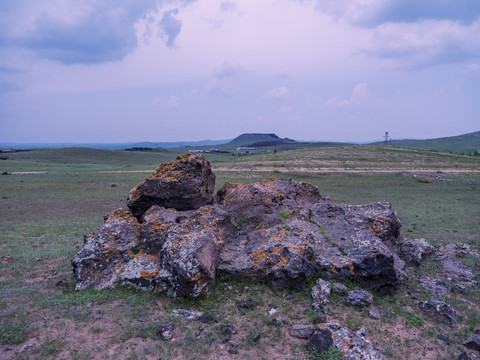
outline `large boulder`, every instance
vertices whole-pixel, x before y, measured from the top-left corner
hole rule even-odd
[[[208,204],[212,203],[213,195],[215,184],[215,177],[208,159],[201,154],[188,154],[179,156],[175,161],[160,165],[151,176],[133,188],[130,192],[127,201],[127,205],[133,214],[139,219],[154,204],[167,208],[173,208],[179,210],[194,210]]]
[[[206,206],[196,211],[192,215],[167,229],[165,234],[166,240],[159,255],[161,270],[155,280],[159,291],[166,291],[171,297],[194,297],[207,294],[213,289],[215,278],[215,273],[220,254],[224,243],[233,236],[233,221],[231,217],[222,207],[216,206]]]
[[[128,210],[123,209],[119,209],[112,213],[104,214],[104,223],[99,229],[97,233],[84,235],[84,247],[76,254],[72,261],[73,270],[76,281],[76,289],[79,290],[88,287],[92,287],[97,289],[108,288],[113,288],[119,279],[119,277],[125,269],[126,264],[139,254],[136,250],[140,240],[139,233],[140,225],[137,220]]]
[[[394,251],[394,245],[404,240],[400,234],[401,221],[395,211],[391,208],[391,204],[378,202],[366,205],[352,205],[336,204],[327,199],[314,205],[309,221],[317,226],[322,236],[317,236],[320,246],[316,248],[316,263],[327,279],[342,279],[355,277],[361,285],[381,293],[388,293],[397,289],[400,284],[404,282],[407,276],[403,271],[405,264]],[[331,256],[331,252],[325,250],[330,247],[337,250],[336,256]]]
[[[216,201],[232,214],[236,222],[236,236],[227,243],[221,256],[217,271],[223,278],[243,278],[248,277],[267,280],[275,290],[293,287],[299,289],[304,289],[308,279],[316,274],[313,247],[315,243],[315,238],[295,225],[293,221],[299,221],[299,225],[310,227],[310,232],[314,230],[314,226],[303,219],[307,218],[311,206],[321,199],[318,189],[314,186],[306,183],[284,180],[266,179],[253,184],[235,184],[227,183],[217,192]]]
[[[380,292],[389,292],[396,289],[405,277],[403,270],[404,263],[388,245],[401,241],[399,229],[401,222],[389,203],[376,203],[362,206],[338,205],[320,196],[317,188],[309,184],[295,182],[291,180],[278,180],[268,179],[252,184],[226,184],[217,192],[216,200],[234,215],[237,226],[236,237],[226,244],[226,249],[222,252],[217,273],[226,278],[238,278],[249,277],[267,280],[274,289],[278,290],[289,287],[303,289],[309,278],[321,271],[327,279],[342,279],[355,277],[362,285]]]
[[[206,206],[194,211],[183,212],[154,206],[144,216],[144,223],[140,224],[128,210],[120,209],[113,213],[105,215],[105,222],[96,234],[85,235],[85,245],[72,261],[77,289],[92,287],[97,289],[110,288],[120,284],[158,292],[167,292],[174,297],[196,297],[210,292],[213,287],[215,279],[215,271],[220,252],[226,239],[233,235],[233,220],[220,206]]]
[[[78,290],[86,287],[109,288],[122,284],[159,292],[163,291],[174,297],[196,297],[212,290],[216,275],[225,278],[251,278],[266,281],[276,290],[292,287],[302,290],[316,274],[322,273],[325,280],[341,281],[353,277],[363,286],[381,293],[395,290],[407,276],[402,270],[405,264],[395,252],[404,241],[400,234],[401,222],[389,203],[375,203],[359,206],[336,204],[320,195],[317,187],[303,182],[269,179],[250,184],[225,184],[215,196],[215,205],[211,204],[215,177],[206,158],[200,155],[187,154],[168,164],[161,165],[154,174],[131,191],[127,203],[130,210],[120,209],[105,216],[105,221],[96,234],[85,234],[85,244],[72,261]],[[320,297],[313,288],[314,300],[323,305],[329,300]]]

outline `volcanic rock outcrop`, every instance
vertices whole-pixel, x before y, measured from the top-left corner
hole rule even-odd
[[[213,198],[215,176],[207,159],[199,154],[186,154],[171,163],[160,165],[151,176],[131,190],[127,202],[129,210],[119,209],[105,216],[105,221],[96,234],[85,234],[85,244],[72,261],[77,290],[92,287],[97,289],[114,287],[118,284],[166,293],[174,297],[194,297],[211,292],[216,277],[227,278],[251,278],[266,281],[276,290],[292,287],[304,289],[309,279],[320,273],[326,279],[344,280],[353,277],[364,287],[382,293],[394,291],[406,278],[403,268],[406,263],[398,256],[406,253],[405,240],[400,233],[401,222],[389,203],[375,203],[359,206],[336,204],[321,195],[316,187],[308,183],[285,180],[266,179],[253,184],[240,184],[226,183]]]
[[[127,205],[133,214],[140,220],[141,216],[153,205],[158,205],[167,208],[173,208],[179,210],[194,210],[211,203],[212,201],[215,184],[215,176],[208,161],[204,156],[197,154],[186,154],[177,158],[176,161],[160,165],[151,176],[135,187],[130,192],[127,201]]]

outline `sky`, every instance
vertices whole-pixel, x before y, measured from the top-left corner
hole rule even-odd
[[[0,0],[0,142],[97,142],[176,141],[233,138],[243,133],[270,133],[299,140],[344,141],[358,142],[380,139],[387,130],[393,139],[414,138],[422,139],[456,135],[480,130],[480,0],[115,0]]]

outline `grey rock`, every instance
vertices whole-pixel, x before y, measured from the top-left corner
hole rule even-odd
[[[444,302],[440,301],[431,298],[426,301],[419,302],[420,309],[427,315],[455,329],[458,325],[457,322],[456,313],[454,309],[450,306]]]
[[[418,238],[420,239],[407,240],[399,245],[399,255],[407,264],[416,266],[420,265],[421,261],[431,255],[437,250],[431,245],[423,238]]]
[[[257,304],[254,301],[250,300],[244,300],[246,301],[241,301],[236,304],[238,309],[250,309],[254,308]]]
[[[316,281],[316,282],[311,291],[311,295],[314,302],[314,303],[318,304],[322,306],[328,304],[331,291],[331,286],[330,282],[327,281],[320,278]]]
[[[135,254],[132,250],[140,243],[139,231],[140,225],[137,220],[128,210],[123,209],[119,209],[112,213],[105,214],[104,219],[104,223],[99,229],[97,233],[84,235],[84,245],[80,251],[76,254],[72,261],[73,270],[76,283],[76,291],[90,287],[97,289],[113,288],[119,280],[120,275],[124,272],[126,266],[130,260],[143,262],[143,254],[139,253]],[[139,287],[143,287],[150,290],[153,286],[150,276],[144,279],[131,279],[132,283],[137,283]],[[149,262],[155,262],[157,259],[145,259]],[[149,268],[155,268],[154,264],[149,264]],[[137,274],[132,270],[132,275],[134,278]]]
[[[383,309],[379,307],[375,306],[373,306],[369,311],[369,312],[368,316],[373,319],[376,320],[380,320],[385,316],[387,315],[387,312]]]
[[[463,257],[470,256],[476,258],[480,258],[480,252],[469,244],[459,243],[450,243],[440,248],[436,251],[438,256],[449,256],[453,258],[458,257]]]
[[[228,324],[222,324],[221,326],[223,333],[228,334],[236,334],[237,332],[237,330],[234,325]]]
[[[455,284],[450,287],[451,292],[456,293],[467,294],[468,290],[468,289],[465,285],[459,284]]]
[[[303,290],[311,278],[321,271],[327,281],[334,279],[340,281],[355,277],[361,285],[382,294],[397,289],[407,277],[403,270],[404,262],[394,251],[405,241],[400,234],[401,221],[389,203],[375,203],[358,206],[335,204],[329,199],[322,198],[315,186],[290,180],[263,180],[253,184],[225,184],[215,196],[216,205],[208,205],[211,201],[215,177],[206,159],[199,155],[187,154],[159,167],[154,174],[132,190],[129,196],[128,205],[132,212],[122,209],[106,215],[105,221],[96,234],[86,234],[84,246],[72,260],[77,290],[91,286],[98,289],[126,285],[156,292],[164,292],[173,297],[195,297],[207,294],[212,290],[215,277],[265,280],[276,290],[292,287]],[[328,302],[329,284],[321,282],[312,292],[315,303],[321,308]]]
[[[333,338],[333,344],[343,355],[341,360],[383,360],[382,354],[377,350],[373,346],[364,336],[364,331],[355,332],[349,329],[341,327],[338,323],[325,323],[322,328],[330,330]]]
[[[284,322],[282,317],[279,316],[279,317],[274,318],[270,320],[268,324],[274,326],[281,328],[284,326]]]
[[[190,217],[171,227],[166,230],[166,240],[159,255],[159,261],[161,268],[155,280],[158,291],[166,291],[171,297],[187,297],[192,298],[210,293],[215,281],[215,271],[223,244],[233,235],[233,224],[230,216],[222,207],[216,206],[206,206],[194,212]]]
[[[345,296],[347,295],[349,290],[348,287],[341,283],[333,283],[332,288],[333,293],[334,293],[340,296]]]
[[[259,342],[261,338],[261,334],[257,333],[259,334],[255,334],[252,338],[252,341],[256,343],[258,343]]]
[[[430,277],[423,275],[418,278],[418,282],[420,286],[426,290],[432,295],[436,297],[442,297],[446,296],[448,292],[448,288],[446,284],[446,283],[439,279],[434,277]]]
[[[287,180],[278,180],[268,179],[252,184],[236,184],[226,183],[218,192],[215,200],[227,209],[236,219],[237,228],[236,237],[226,245],[226,249],[222,253],[217,270],[219,275],[225,278],[241,278],[248,277],[260,280],[266,280],[275,291],[291,287],[303,290],[308,280],[316,274],[316,267],[312,260],[314,256],[312,246],[316,239],[303,232],[303,226],[307,225],[318,234],[318,228],[305,220],[309,210],[321,197],[316,187],[309,184]]]
[[[459,356],[457,359],[458,360],[479,360],[479,358],[470,354],[465,351],[463,351]]]
[[[304,183],[297,183],[291,180],[264,180],[253,184],[226,184],[217,192],[216,201],[226,208],[236,218],[237,228],[236,237],[229,242],[222,254],[217,268],[218,274],[224,278],[243,278],[247,276],[251,278],[268,281],[275,290],[291,287],[303,290],[310,278],[320,271],[324,274],[327,280],[334,279],[356,278],[364,286],[382,293],[393,291],[406,279],[406,275],[402,270],[404,263],[387,244],[392,244],[400,241],[399,229],[401,225],[399,218],[388,203],[376,203],[360,206],[342,205],[334,204],[329,200],[321,197],[315,187]]]
[[[312,325],[293,325],[289,331],[290,336],[302,339],[308,339],[314,334],[315,330],[314,326]]]
[[[442,341],[449,345],[452,343],[452,340],[447,336],[443,334],[437,334],[437,338]]]
[[[480,351],[480,335],[475,334],[466,340],[463,344],[465,347],[470,349]]]
[[[159,325],[156,330],[156,334],[162,338],[162,339],[167,340],[171,339],[173,336],[173,330],[174,328],[173,323],[166,323]]]
[[[29,349],[34,347],[36,345],[33,343],[27,343],[29,344],[25,344],[20,347],[16,352],[17,354],[21,354],[25,352]]]
[[[461,262],[455,260],[449,256],[447,256],[440,260],[440,264],[444,267],[445,276],[453,280],[458,281],[462,281],[474,284],[476,281],[476,275],[472,272],[473,271]]]
[[[403,240],[400,234],[401,221],[389,203],[374,203],[366,205],[351,205],[335,204],[327,200],[317,202],[314,207],[311,221],[320,227],[327,243],[337,250],[337,253],[330,251],[328,245],[324,245],[325,249],[321,252],[316,252],[316,263],[320,268],[326,279],[336,279],[355,278],[363,287],[371,289],[381,294],[389,293],[397,289],[408,277],[403,271],[404,263],[395,252],[395,245]]]
[[[318,352],[320,353],[328,350],[333,344],[333,340],[332,333],[329,329],[325,329],[318,332],[313,335],[307,343],[306,346],[308,350]]]
[[[213,320],[212,319],[211,315],[208,314],[204,314],[198,318],[198,322],[199,321],[202,323],[209,323]]]
[[[197,320],[203,316],[204,315],[203,312],[192,310],[178,309],[174,309],[172,312],[173,315],[177,317],[181,317],[188,320]]]
[[[177,157],[176,161],[160,165],[151,176],[133,188],[130,192],[127,201],[127,205],[134,215],[139,219],[154,204],[167,208],[173,208],[179,210],[194,210],[212,203],[215,184],[215,176],[212,171],[211,166],[207,158],[199,154],[187,154]]]
[[[373,303],[373,295],[369,292],[365,290],[361,289],[356,289],[358,290],[353,290],[349,291],[348,295],[344,299],[344,303],[348,306],[354,307],[358,309],[368,306]]]

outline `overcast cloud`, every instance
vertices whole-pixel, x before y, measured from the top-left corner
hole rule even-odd
[[[309,140],[360,141],[379,139],[386,130],[395,138],[424,138],[453,135],[480,130],[480,0],[244,0],[240,1],[202,0],[85,0],[81,1],[43,0],[2,0],[0,8],[0,142],[94,142],[165,141],[231,138],[245,132],[276,132],[279,136]]]

